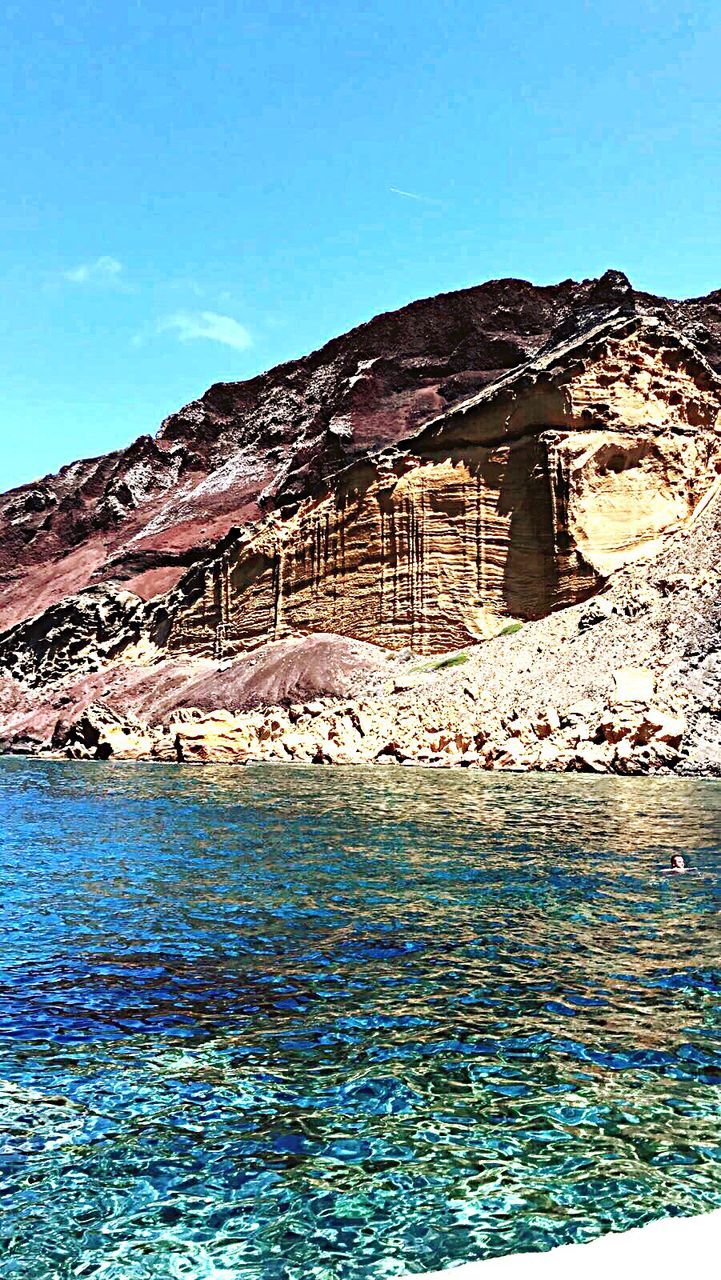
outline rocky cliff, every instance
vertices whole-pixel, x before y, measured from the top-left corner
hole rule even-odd
[[[406,662],[444,654],[480,670],[493,649],[502,665],[518,640],[496,647],[508,630],[536,628],[539,654],[552,616],[573,617],[589,598],[623,590],[640,564],[661,563],[679,547],[700,549],[697,526],[713,531],[721,465],[721,294],[680,303],[637,293],[618,272],[597,280],[540,288],[511,279],[432,299],[374,320],[308,357],[245,383],[216,387],[127,450],[84,462],[0,498],[0,731],[11,746],[82,751],[100,748],[100,729],[73,730],[100,706],[114,743],[100,754],[122,754],[131,737],[145,744],[135,754],[187,759],[168,724],[174,715],[257,715],[254,706],[269,707],[291,741],[303,716],[277,710],[319,698],[352,700],[350,758],[380,758],[393,738],[394,707],[383,711],[379,742],[369,728],[373,704]],[[452,701],[433,732],[462,738],[466,757],[497,731],[491,713],[470,733],[468,711]],[[237,729],[233,758],[254,758],[255,728]],[[672,689],[654,714],[690,721]],[[676,767],[684,754],[667,743],[654,767]],[[565,747],[558,767],[580,767]],[[598,721],[587,741],[607,743]],[[416,749],[433,755],[419,726]],[[306,758],[325,758],[321,739]],[[608,700],[614,685],[610,668],[605,676]],[[508,690],[519,684],[509,667]]]
[[[225,542],[221,553],[184,582],[169,608],[168,646],[182,652],[211,652],[214,641],[227,653],[294,631],[330,631],[399,649],[408,645],[418,653],[440,652],[493,636],[508,619],[535,619],[593,594],[610,574],[639,555],[650,553],[670,531],[681,529],[716,491],[721,467],[721,380],[688,342],[655,318],[614,314],[573,336],[549,344],[542,354],[395,445],[367,455],[341,471],[292,514],[273,515],[248,532]]]

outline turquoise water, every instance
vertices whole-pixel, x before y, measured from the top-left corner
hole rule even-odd
[[[2,1280],[92,1277],[96,1280],[361,1280],[587,1238],[668,1213],[687,1214],[721,1206],[721,853],[721,783],[691,781],[471,775],[399,769],[212,769],[0,761],[0,933],[0,1179]],[[658,870],[677,846],[690,851],[700,876],[666,878]]]

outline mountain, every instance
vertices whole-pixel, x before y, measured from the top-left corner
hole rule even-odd
[[[704,559],[697,530],[714,521],[721,468],[721,292],[682,302],[638,293],[621,273],[545,287],[506,279],[412,304],[361,326],[312,354],[243,383],[219,384],[126,449],[78,463],[0,497],[0,729],[9,748],[103,754],[184,758],[177,724],[217,719],[199,758],[266,758],[258,742],[280,742],[278,758],[331,758],[335,733],[342,758],[399,758],[407,746],[393,746],[398,696],[409,693],[419,709],[409,759],[449,755],[434,739],[456,733],[455,755],[491,767],[593,767],[635,771],[645,751],[649,768],[715,769],[714,727],[703,726],[703,747],[693,748],[694,716],[710,714],[669,686],[658,703],[659,672],[646,654],[646,702],[618,702],[633,727],[614,743],[600,724],[618,694],[617,668],[606,669],[596,723],[574,744],[557,708],[546,719],[558,729],[538,734],[540,707],[529,732],[506,735],[503,719],[528,720],[530,690],[507,712],[468,693],[473,710],[445,697],[496,651],[495,664],[529,645],[542,653],[557,614],[581,636],[576,620],[597,596],[597,622],[632,639],[633,602],[622,594],[682,546]],[[682,733],[638,728],[649,712],[685,724]],[[339,699],[368,731],[333,729]],[[589,654],[584,689],[604,663],[603,646]],[[523,682],[509,670],[503,689],[516,702]],[[218,746],[222,716],[233,720],[230,746]],[[259,707],[274,712],[279,727],[258,738],[265,721]],[[627,762],[618,743],[641,732]],[[315,714],[301,711],[306,700],[320,702]],[[698,658],[706,663],[712,651],[703,641]]]

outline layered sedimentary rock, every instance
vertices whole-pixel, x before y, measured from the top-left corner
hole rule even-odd
[[[155,437],[144,436],[125,449],[71,464],[59,472],[0,496],[0,632],[95,584],[114,584],[147,600],[173,588],[189,567],[205,557],[233,527],[255,523],[263,512],[282,510],[289,499],[304,499],[320,482],[367,452],[396,442],[534,356],[558,328],[602,317],[615,308],[656,314],[690,340],[717,371],[721,366],[721,292],[681,302],[636,292],[622,273],[609,271],[601,279],[541,286],[510,278],[420,301],[379,317],[330,342],[320,350],[244,382],[219,384],[166,420]]]
[[[500,637],[524,623],[536,628],[522,679],[542,662],[546,623],[579,607],[578,636],[600,622],[632,632],[640,604],[609,604],[608,585],[685,541],[699,559],[696,518],[714,503],[721,472],[721,294],[679,304],[635,293],[620,273],[543,289],[516,281],[495,282],[383,316],[308,357],[245,383],[217,387],[125,451],[80,463],[0,498],[0,678],[0,738],[22,750],[51,749],[93,758],[366,760],[455,758],[496,767],[611,767],[634,772],[648,747],[648,767],[671,767],[677,741],[645,743],[642,720],[628,731],[629,744],[609,742],[602,717],[612,677],[598,652],[600,701],[591,722],[555,730],[553,762],[527,693],[529,730],[510,731],[506,712],[479,712],[479,690],[423,704],[427,655],[449,653],[489,676],[494,666],[476,654],[495,645],[503,691],[518,682]],[[418,711],[386,697],[405,661],[422,665],[397,687],[420,699]],[[686,705],[671,686],[648,713],[682,720]],[[655,633],[663,648],[674,626],[665,619]],[[634,662],[633,646],[623,644],[614,662]],[[706,631],[698,661],[712,662]],[[303,710],[303,700],[322,700],[321,710]],[[717,668],[704,666],[704,691]]]
[[[561,339],[535,360],[429,424],[423,431],[338,473],[326,491],[304,501],[293,514],[268,518],[259,528],[226,542],[218,556],[187,578],[164,610],[157,636],[173,650],[222,654],[295,631],[331,631],[394,648],[410,647],[420,653],[440,652],[493,635],[509,619],[534,619],[591,595],[608,575],[637,556],[657,549],[663,537],[682,528],[715,491],[721,469],[721,381],[695,349],[654,317],[614,315],[569,339]]]

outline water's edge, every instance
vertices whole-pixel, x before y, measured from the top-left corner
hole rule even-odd
[[[721,1210],[682,1218],[661,1218],[638,1228],[606,1234],[586,1243],[561,1246],[543,1253],[521,1253],[481,1262],[472,1262],[441,1271],[419,1273],[407,1276],[404,1280],[577,1280],[581,1273],[590,1280],[613,1275],[616,1280],[636,1280],[643,1275],[652,1275],[655,1280],[675,1280],[692,1266],[699,1280],[714,1277],[721,1243]]]

